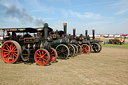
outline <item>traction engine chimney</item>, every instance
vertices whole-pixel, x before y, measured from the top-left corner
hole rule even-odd
[[[88,35],[88,30],[85,30],[85,36],[87,39]]]
[[[95,39],[95,30],[93,28],[92,32],[93,36],[93,39]]]
[[[68,36],[67,35],[67,23],[63,23],[64,29],[64,37]]]
[[[46,22],[44,25],[44,37],[45,41],[47,41],[48,33],[48,24]]]
[[[77,36],[76,35],[76,30],[77,29],[73,28],[73,37]]]

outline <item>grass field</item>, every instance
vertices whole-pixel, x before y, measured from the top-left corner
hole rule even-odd
[[[103,47],[109,47],[122,48],[127,48],[128,50],[128,44],[117,45],[115,44],[102,44]]]
[[[30,65],[28,64],[21,63],[17,64],[10,64],[4,63],[1,57],[0,58],[0,85],[128,85],[128,49],[120,48],[103,47],[102,51],[99,53],[93,53],[85,55],[84,54],[76,56],[77,57],[71,57],[70,59],[66,60],[61,60],[59,59],[57,63],[52,63],[52,65],[48,66],[39,66],[34,63]]]

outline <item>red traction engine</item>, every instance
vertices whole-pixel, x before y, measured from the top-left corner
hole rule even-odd
[[[19,34],[23,33],[23,36],[18,37],[20,36],[18,35],[12,38],[10,35],[10,39],[5,41],[2,46],[1,51],[1,56],[4,62],[7,63],[15,63],[21,61],[28,62],[32,62],[32,60],[36,62],[39,65],[49,65],[51,61],[52,62],[54,62],[55,61],[57,57],[57,53],[55,49],[50,47],[52,46],[50,44],[47,40],[47,39],[49,28],[47,23],[45,23],[43,28],[40,29],[43,29],[39,31],[35,28],[25,28],[21,30],[17,28],[18,29],[14,30],[10,31],[12,30],[8,31],[11,32]],[[33,37],[29,34],[27,33],[45,33],[42,35],[38,35],[40,36]],[[4,31],[7,29],[3,29]]]
[[[82,54],[86,54],[90,53],[90,46],[88,44],[89,42],[85,40],[84,39],[83,35],[81,34],[80,36],[76,36],[76,31],[77,30],[73,29],[73,37],[72,35],[73,39],[72,41],[71,39],[71,43],[76,42],[77,42],[78,46],[79,44],[81,48],[78,48],[82,50],[79,52],[82,52]]]

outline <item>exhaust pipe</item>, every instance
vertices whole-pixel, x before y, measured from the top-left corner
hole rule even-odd
[[[67,33],[67,23],[63,23],[64,29],[64,37],[66,37]]]
[[[47,41],[48,33],[48,24],[46,22],[44,25],[44,37],[45,41]]]
[[[88,30],[85,30],[85,36],[87,39],[88,35]]]
[[[76,30],[77,29],[73,28],[73,37],[77,36],[76,35]]]
[[[95,30],[93,28],[92,32],[93,36],[93,41],[95,38]]]

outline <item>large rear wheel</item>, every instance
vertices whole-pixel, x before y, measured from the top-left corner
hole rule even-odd
[[[99,51],[96,53],[99,53],[102,49],[102,47],[100,43],[96,43],[99,45]]]
[[[6,41],[3,45],[1,49],[1,56],[4,61],[4,62],[9,63],[17,63],[15,62],[19,61],[21,54],[21,48],[19,44],[20,43],[18,43],[15,41]]]
[[[70,53],[69,49],[66,45],[62,44],[61,44],[57,46],[56,49],[58,56],[58,58],[68,59],[69,53]]]
[[[101,44],[97,43],[92,43],[91,46],[92,44],[92,48],[94,52],[95,53],[99,53],[102,49],[102,48]]]

